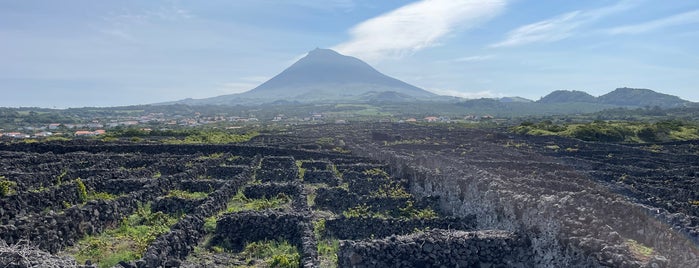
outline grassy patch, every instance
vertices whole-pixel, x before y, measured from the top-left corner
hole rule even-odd
[[[652,257],[654,253],[654,249],[650,247],[644,245],[632,239],[627,239],[625,242],[631,252],[637,259],[644,260],[648,260]]]
[[[390,183],[388,184],[384,184],[380,186],[378,190],[372,193],[372,196],[377,197],[401,198],[408,198],[412,196],[412,195],[405,190],[401,185],[394,183]]]
[[[377,168],[373,168],[371,169],[370,169],[363,171],[363,174],[369,176],[376,176],[381,177],[387,179],[389,179],[389,177],[388,173],[381,169]]]
[[[247,244],[244,249],[240,254],[243,257],[249,260],[258,260],[263,263],[257,263],[256,266],[263,267],[295,268],[300,267],[301,258],[297,248],[286,241],[270,241],[260,241]]]
[[[219,159],[223,157],[224,153],[220,152],[218,153],[213,153],[209,155],[203,156],[198,157],[198,159],[202,160],[215,159]]]
[[[11,195],[16,193],[16,190],[13,188],[17,186],[16,182],[5,179],[5,177],[4,176],[0,176],[0,197],[3,197]]]
[[[98,267],[111,267],[115,265],[120,261],[129,261],[141,258],[147,247],[151,243],[160,235],[169,231],[169,227],[176,223],[177,218],[173,217],[161,212],[152,213],[149,205],[138,207],[137,212],[123,219],[117,228],[108,230],[101,234],[92,236],[88,236],[79,241],[75,246],[67,250],[66,252],[73,255],[79,263],[84,263],[87,259],[98,264]]]
[[[78,198],[81,203],[84,203],[88,201],[88,196],[86,187],[80,178],[77,178],[75,181],[77,193],[78,193]]]
[[[232,133],[225,131],[205,130],[200,131],[193,131],[190,133],[186,133],[186,136],[180,139],[176,138],[170,138],[163,140],[163,143],[170,144],[221,144],[236,143],[245,142],[260,134],[256,132],[241,134]]]
[[[209,193],[201,192],[192,192],[180,190],[170,190],[168,193],[167,197],[176,197],[184,199],[203,199],[207,197]]]
[[[302,161],[298,160],[296,161],[295,162],[297,167],[299,171],[298,174],[299,179],[302,180],[303,180],[305,173],[306,169],[304,168],[302,168]]]
[[[338,263],[338,256],[337,254],[339,250],[339,239],[323,239],[319,240],[317,245],[318,257],[320,263],[320,267],[325,267],[329,268],[333,267],[337,267]]]
[[[654,122],[637,122],[603,121],[599,120],[588,123],[565,124],[561,125],[555,124],[547,120],[545,120],[539,123],[525,122],[518,126],[511,128],[512,132],[531,135],[555,135],[575,138],[587,141],[640,143],[651,142],[685,141],[699,139],[699,125],[693,122],[689,122],[678,120],[670,120]]]
[[[268,209],[279,208],[290,205],[291,201],[290,197],[284,194],[280,194],[275,197],[267,199],[251,199],[246,197],[241,190],[234,196],[230,199],[227,205],[225,212],[231,213],[232,212],[236,212],[252,210],[258,211]]]
[[[94,200],[111,200],[116,198],[118,196],[109,193],[103,192],[89,192],[86,199],[87,201]]]

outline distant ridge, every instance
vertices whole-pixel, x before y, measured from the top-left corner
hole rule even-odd
[[[593,103],[597,102],[597,98],[585,92],[581,91],[577,91],[573,90],[574,91],[562,90],[556,90],[547,95],[536,102],[543,103],[555,103],[578,102],[588,102]]]
[[[656,92],[650,89],[630,88],[625,87],[623,88],[618,88],[613,91],[599,97],[595,97],[583,91],[574,91],[560,90],[554,91],[537,101],[537,103],[546,103],[550,104],[563,103],[593,103],[613,106],[632,107],[654,107],[669,108],[682,107],[692,103],[675,96]]]
[[[279,74],[253,89],[243,93],[226,95],[199,100],[189,99],[176,102],[179,103],[199,105],[218,104],[226,105],[271,103],[281,101],[307,103],[317,102],[366,101],[378,100],[385,101],[410,101],[436,99],[440,98],[440,96],[381,73],[366,63],[356,58],[343,55],[329,49],[315,49],[283,71]]]
[[[656,92],[649,89],[629,88],[625,87],[623,88],[618,88],[611,92],[601,96],[598,99],[601,103],[622,106],[639,106],[643,107],[647,106],[651,107],[656,106],[666,108],[679,107],[684,106],[690,102],[675,96]]]

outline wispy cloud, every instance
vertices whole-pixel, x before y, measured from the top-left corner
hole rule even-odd
[[[155,9],[139,11],[124,11],[118,14],[110,15],[103,18],[106,23],[106,26],[100,27],[98,30],[103,33],[117,38],[132,42],[134,42],[138,39],[132,34],[133,29],[136,29],[142,27],[147,24],[168,21],[175,21],[189,19],[195,17],[187,10],[175,5],[169,5],[165,6],[161,6]]]
[[[475,92],[466,92],[455,90],[448,89],[444,89],[430,88],[428,90],[439,95],[454,96],[468,99],[489,98],[493,98],[502,97],[502,94],[498,94],[490,90],[486,90]]]
[[[524,45],[532,43],[540,43],[553,42],[565,39],[577,34],[580,28],[593,23],[605,17],[621,12],[626,11],[636,6],[639,1],[631,0],[626,1],[622,1],[614,5],[588,10],[578,10],[562,14],[549,19],[525,25],[517,28],[509,32],[505,40],[491,45],[491,47],[507,47]]]
[[[668,27],[689,24],[695,23],[699,23],[699,10],[691,11],[647,22],[634,25],[629,25],[612,28],[606,31],[609,34],[615,35],[622,34],[638,34],[657,30],[662,29]]]
[[[323,10],[332,10],[337,9],[346,11],[350,11],[354,10],[357,5],[354,0],[297,0],[290,2],[293,4]]]
[[[444,61],[442,62],[476,62],[485,61],[491,59],[495,57],[494,55],[476,55],[472,56],[469,56],[452,59]]]
[[[502,11],[507,1],[467,0],[423,0],[402,7],[382,15],[365,21],[353,27],[350,31],[351,39],[333,48],[344,54],[353,55],[368,61],[377,61],[389,57],[400,57],[438,44],[443,38],[457,29],[470,28],[493,17]]]
[[[248,91],[258,86],[263,82],[270,78],[267,77],[259,76],[253,76],[249,77],[241,77],[238,81],[232,82],[228,82],[220,84],[218,88],[216,89],[217,93],[222,94],[229,94],[240,93]]]

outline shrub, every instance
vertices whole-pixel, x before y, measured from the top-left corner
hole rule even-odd
[[[87,202],[88,198],[87,190],[85,185],[80,178],[77,178],[75,181],[76,185],[78,200],[82,203],[83,203]]]
[[[0,176],[0,197],[3,197],[11,195],[15,193],[14,187],[16,186],[16,182],[12,181],[6,180],[4,176]]]

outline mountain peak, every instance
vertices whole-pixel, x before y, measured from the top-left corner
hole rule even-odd
[[[438,98],[436,94],[432,93],[381,73],[362,60],[354,57],[343,55],[331,49],[316,48],[277,75],[252,90],[238,94],[226,95],[203,100],[205,103],[228,104],[243,101],[259,103],[270,103],[278,100],[308,102],[368,101],[377,96],[384,100],[393,96],[400,96],[400,100],[422,100]],[[386,92],[391,92],[391,94],[380,94]]]
[[[327,55],[342,56],[341,54],[331,49],[317,48],[315,48],[315,49],[308,52],[308,56],[313,55]]]

